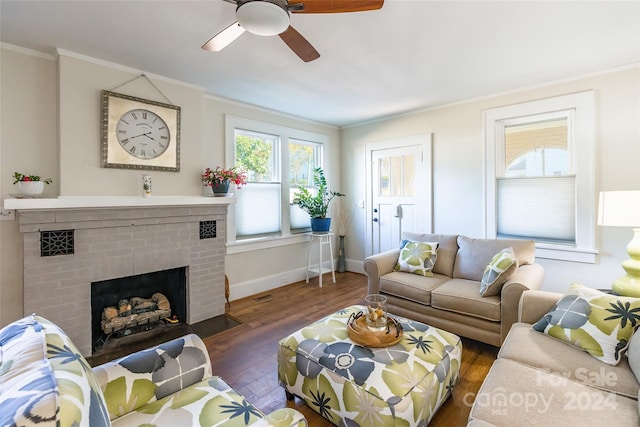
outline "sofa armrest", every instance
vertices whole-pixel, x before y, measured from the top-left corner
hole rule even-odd
[[[203,342],[197,335],[190,334],[148,349],[139,351],[126,356],[93,368],[106,401],[110,419],[114,420],[147,404],[165,397],[211,376],[211,365],[207,349]]]
[[[563,295],[559,293],[536,290],[523,293],[519,305],[519,312],[518,321],[520,322],[533,324],[540,320],[545,314],[549,312],[562,296]]]
[[[544,278],[544,268],[539,264],[536,263],[532,264],[526,264],[519,267],[514,274],[504,285],[501,292],[501,343],[504,341],[512,325],[518,321],[519,304],[522,294],[526,291],[539,289],[542,285]]]
[[[308,426],[306,418],[298,411],[292,408],[280,408],[268,414],[262,419],[252,425],[252,427],[304,427]]]
[[[380,281],[380,276],[392,272],[396,264],[400,253],[400,249],[395,249],[367,257],[363,262],[363,266],[367,276],[368,276],[368,294],[375,294],[379,293]]]

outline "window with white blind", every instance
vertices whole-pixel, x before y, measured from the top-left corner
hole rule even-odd
[[[328,140],[327,136],[309,132],[231,116],[226,116],[226,143],[227,151],[226,162],[228,166],[235,165],[248,172],[248,183],[242,189],[235,192],[236,202],[229,223],[227,240],[231,245],[238,244],[243,246],[231,250],[230,253],[259,248],[288,244],[287,240],[297,241],[296,237],[310,230],[309,215],[292,203],[293,195],[302,186],[309,188],[313,187],[311,172],[315,167],[321,167]]]
[[[494,237],[518,238],[535,240],[538,257],[586,262],[595,262],[594,237],[594,203],[593,164],[594,142],[593,117],[593,93],[581,93],[488,110],[484,114],[486,154],[487,235]]]

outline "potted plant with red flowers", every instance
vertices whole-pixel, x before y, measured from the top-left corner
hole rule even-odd
[[[18,184],[18,190],[22,196],[36,196],[42,194],[44,188],[44,184],[48,184],[52,183],[52,179],[48,178],[43,180],[42,181],[40,176],[36,175],[28,175],[22,174],[18,172],[14,172],[14,180],[13,185]]]
[[[241,189],[242,185],[246,185],[247,181],[247,173],[236,166],[226,169],[222,168],[219,166],[215,169],[206,168],[201,176],[202,180],[203,186],[208,186],[212,188],[214,196],[222,196],[226,195],[229,189],[229,185],[233,182],[237,189]]]

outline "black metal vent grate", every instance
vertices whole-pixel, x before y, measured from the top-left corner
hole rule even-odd
[[[44,257],[74,254],[74,230],[59,230],[55,231],[41,231],[40,241],[41,245],[41,256]]]
[[[200,221],[200,230],[199,234],[201,239],[217,238],[216,221],[214,220],[210,221]]]

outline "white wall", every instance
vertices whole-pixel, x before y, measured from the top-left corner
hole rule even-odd
[[[153,86],[144,76],[120,87],[140,74],[124,67],[118,68],[67,52],[61,52],[58,58],[59,70],[59,79],[60,191],[60,196],[97,195],[141,195],[142,170],[101,168],[101,142],[101,90],[105,89],[160,102],[168,103],[167,98],[173,104],[181,107],[181,143],[180,147],[181,169],[179,173],[164,171],[143,171],[152,177],[152,187],[154,195],[201,195],[200,175],[204,162],[202,157],[203,143],[203,89],[151,76]],[[77,179],[84,176],[88,179]]]
[[[46,190],[46,196],[141,195],[141,171],[100,168],[100,90],[105,89],[166,103],[165,95],[172,103],[181,106],[181,172],[151,171],[154,195],[201,195],[200,173],[205,166],[224,165],[224,113],[329,135],[329,173],[333,183],[340,183],[339,132],[337,128],[206,95],[201,88],[158,76],[148,75],[160,92],[142,77],[122,86],[142,73],[137,70],[60,50],[58,57],[50,57],[3,44],[0,50],[1,105],[0,118],[0,198],[16,192],[10,178],[14,171],[39,174],[55,181]],[[299,280],[289,272],[299,272],[306,268],[306,247],[301,244],[227,256],[226,271],[230,278],[232,298]],[[22,240],[17,221],[1,221],[0,229],[0,327],[22,316]]]
[[[424,133],[433,133],[433,181],[434,229],[435,233],[460,234],[476,237],[484,237],[484,174],[483,165],[484,151],[482,111],[491,108],[592,89],[596,92],[596,150],[595,191],[640,189],[640,67],[636,66],[573,80],[443,107],[343,129],[342,134],[343,165],[355,165],[343,168],[343,190],[357,199],[364,199],[364,143]],[[632,236],[632,230],[596,227],[596,246],[600,252],[596,264],[585,264],[537,259],[545,268],[546,277],[542,288],[549,290],[564,291],[574,281],[595,288],[609,288],[612,281],[624,273],[620,266],[622,261],[628,258],[625,248]],[[360,209],[354,217],[353,230],[348,234],[346,252],[349,258],[361,260],[365,253],[364,240],[353,236],[365,236],[364,210]]]

